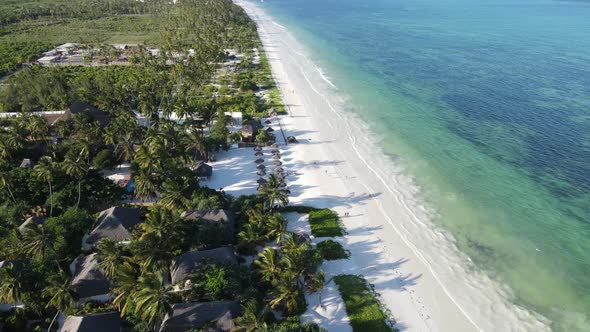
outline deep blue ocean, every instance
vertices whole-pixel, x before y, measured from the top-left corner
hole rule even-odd
[[[555,331],[590,330],[590,1],[513,0],[267,0],[261,6],[288,28],[311,52],[314,60],[350,102],[349,108],[369,124],[385,154],[397,155],[422,189],[423,198],[438,212],[434,222],[454,235],[461,250],[492,277],[513,289],[514,301],[550,318]]]

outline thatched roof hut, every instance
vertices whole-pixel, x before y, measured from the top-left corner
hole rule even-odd
[[[213,172],[213,167],[208,164],[204,162],[199,162],[195,168],[195,173],[196,171],[197,176],[202,177],[211,177]]]
[[[206,323],[209,327],[213,323],[211,330],[216,331],[232,331],[236,327],[233,319],[241,315],[242,311],[240,304],[236,301],[215,301],[217,302],[189,303],[174,304],[172,308],[172,314],[166,315],[160,328],[160,332],[168,332],[185,331],[202,328]]]
[[[99,241],[105,238],[115,241],[124,241],[132,239],[132,232],[136,225],[141,222],[141,213],[138,209],[119,207],[113,207],[101,212],[95,224],[95,227],[84,241],[84,245],[87,247],[91,247],[97,245]]]
[[[257,159],[253,162],[259,164],[264,163],[264,159],[260,158]]]
[[[223,223],[228,228],[228,232],[233,235],[235,228],[235,217],[233,212],[228,210],[220,209],[215,209],[213,210],[190,210],[186,211],[181,214],[181,218],[188,220],[200,220],[207,223]]]
[[[262,176],[266,175],[266,171],[262,169],[258,170],[256,173],[257,175]]]
[[[268,183],[268,181],[267,180],[263,178],[259,178],[257,181],[257,183],[261,185],[264,184]]]
[[[255,120],[251,120],[245,123],[244,123],[241,129],[242,140],[245,142],[253,142],[257,132],[262,126],[259,121]]]
[[[254,149],[254,150],[260,152],[258,151],[262,151],[262,147],[258,146],[257,145]]]
[[[120,312],[109,312],[107,313],[102,313],[83,316],[67,316],[61,329],[61,332],[98,332],[107,331],[118,332],[127,331],[129,330],[123,327],[123,321],[120,316]]]
[[[266,168],[264,164],[259,164],[255,167],[258,169],[265,169]]]
[[[175,258],[171,266],[171,284],[175,285],[183,281],[201,265],[208,263],[228,265],[231,264],[237,264],[238,262],[233,250],[231,247],[221,247],[219,248],[201,251],[190,251]]]
[[[257,153],[256,151],[254,155],[256,156],[260,156],[258,157],[263,156],[263,153],[261,151],[257,151]]]
[[[80,298],[88,298],[103,295],[110,293],[111,285],[109,281],[105,276],[102,270],[99,266],[96,258],[96,254],[79,257],[74,261],[74,271],[73,278],[71,283]]]
[[[282,164],[283,163],[279,160],[274,160],[273,163],[275,166],[281,166]]]
[[[272,159],[276,160],[281,158],[282,157],[278,154],[274,154],[272,157]]]

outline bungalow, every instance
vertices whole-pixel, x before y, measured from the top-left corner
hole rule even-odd
[[[219,248],[201,251],[190,251],[176,257],[173,261],[170,269],[171,271],[171,284],[175,285],[183,281],[188,278],[190,274],[197,270],[198,267],[203,264],[210,263],[225,265],[237,264],[238,262],[236,255],[231,247],[221,247]]]
[[[100,302],[106,302],[108,301],[113,297],[109,294],[111,289],[111,285],[109,281],[105,276],[102,270],[99,266],[96,258],[96,254],[80,257],[75,259],[71,266],[73,278],[71,283],[76,293],[79,297],[81,302],[92,300]]]
[[[84,237],[82,246],[86,249],[96,246],[103,239],[107,239],[118,242],[130,240],[132,237],[132,231],[141,221],[141,211],[137,209],[120,207],[112,207],[106,210],[105,210],[100,213],[94,228],[88,235]]]
[[[172,313],[165,316],[159,332],[185,331],[194,330],[201,328],[207,324],[213,331],[231,331],[235,330],[236,326],[233,319],[241,315],[242,311],[240,304],[236,301],[215,301],[217,302],[189,303],[174,304],[172,307]]]
[[[81,101],[75,101],[66,111],[64,116],[68,119],[72,119],[75,115],[79,114],[83,114],[87,112],[91,115],[94,120],[98,121],[103,128],[110,124],[110,116],[106,113],[103,112],[91,105]]]
[[[47,66],[51,65],[58,62],[60,58],[60,56],[58,55],[48,55],[40,58],[37,61],[40,65]]]
[[[209,178],[212,176],[213,170],[212,166],[204,162],[199,162],[195,168],[195,171],[198,177],[203,178]]]
[[[243,124],[241,131],[242,139],[243,142],[254,142],[255,140],[256,133],[258,133],[258,130],[262,128],[262,126],[258,120],[250,120]]]
[[[124,328],[123,321],[120,316],[120,312],[110,312],[106,313],[102,313],[83,316],[67,316],[59,332],[99,332],[106,331],[119,332],[128,331],[128,329]]]
[[[184,220],[200,220],[206,223],[212,224],[215,223],[221,223],[225,224],[228,229],[229,234],[233,236],[235,229],[235,218],[233,212],[228,210],[220,209],[215,209],[213,210],[189,210],[182,213],[181,216]]]

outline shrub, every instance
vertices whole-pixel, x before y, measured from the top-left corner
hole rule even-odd
[[[343,248],[341,244],[335,241],[331,240],[326,240],[317,244],[317,249],[325,260],[330,260],[345,259],[350,257],[350,252]]]
[[[345,233],[341,226],[339,218],[337,214],[333,211],[329,209],[323,209],[309,212],[309,222],[311,227],[312,235],[316,237],[326,237],[343,236]]]
[[[115,167],[116,165],[116,161],[115,157],[113,153],[110,149],[103,149],[95,156],[93,160],[93,164],[94,168],[99,169],[111,169]]]

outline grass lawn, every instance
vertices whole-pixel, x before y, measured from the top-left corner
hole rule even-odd
[[[338,215],[333,211],[329,209],[320,209],[322,210],[309,211],[309,221],[311,228],[312,235],[315,237],[329,237],[342,236],[345,234],[344,230],[341,225]]]
[[[335,241],[331,240],[326,240],[317,244],[317,248],[325,260],[332,260],[345,259],[350,257],[350,252],[343,248],[341,244]]]
[[[359,276],[351,275],[340,275],[333,278],[338,286],[342,297],[345,303],[346,309],[353,331],[358,332],[370,331],[373,332],[390,332],[395,331],[386,322],[386,317],[380,307],[378,302],[370,290],[365,280]]]

